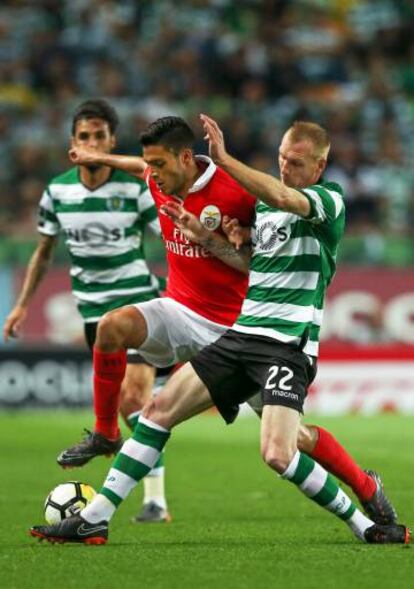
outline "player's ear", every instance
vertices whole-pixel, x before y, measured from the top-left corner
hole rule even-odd
[[[193,159],[193,153],[191,149],[185,148],[180,153],[180,158],[182,162],[184,165],[188,165]]]
[[[318,172],[321,176],[324,171],[326,167],[327,163],[327,159],[325,158],[320,158],[318,161]]]
[[[115,148],[116,146],[116,139],[115,135],[111,135],[111,139],[110,146],[111,150]]]

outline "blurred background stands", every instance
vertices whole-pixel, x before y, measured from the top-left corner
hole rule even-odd
[[[409,0],[181,0],[180,9],[170,0],[147,1],[117,0],[3,0],[0,9],[0,195],[2,204],[0,216],[1,263],[25,263],[36,234],[35,213],[44,186],[53,175],[68,167],[66,152],[70,131],[70,119],[76,105],[88,97],[104,96],[118,108],[121,120],[118,151],[129,153],[138,152],[138,134],[149,121],[166,114],[183,115],[199,132],[198,151],[206,152],[197,115],[206,111],[220,120],[228,140],[229,150],[239,158],[269,172],[277,172],[276,147],[284,129],[296,118],[311,118],[326,126],[332,137],[333,148],[327,176],[345,186],[348,209],[347,236],[341,251],[342,263],[408,265],[414,261],[412,237],[414,177],[414,4]]]

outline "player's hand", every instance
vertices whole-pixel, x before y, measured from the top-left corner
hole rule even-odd
[[[170,201],[160,207],[161,212],[167,215],[189,240],[195,243],[199,243],[204,239],[210,235],[209,231],[204,227],[196,216],[188,211],[181,205],[174,201]]]
[[[71,162],[77,165],[85,165],[90,164],[99,163],[99,154],[94,150],[82,147],[72,147],[68,152],[69,158]]]
[[[231,219],[230,217],[225,215],[222,222],[222,229],[228,240],[238,251],[243,244],[250,243],[251,239],[251,232],[250,227],[243,227],[240,225],[239,220],[235,218]]]
[[[27,313],[27,308],[17,305],[10,313],[6,319],[3,328],[3,335],[4,341],[8,341],[9,338],[13,338],[18,337],[22,325],[26,317]]]
[[[205,133],[205,138],[209,144],[209,153],[211,158],[218,164],[222,164],[228,155],[225,146],[224,137],[223,133],[215,120],[204,114],[200,114],[200,118],[202,122]]]

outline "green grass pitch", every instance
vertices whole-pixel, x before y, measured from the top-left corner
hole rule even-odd
[[[414,552],[412,546],[367,546],[354,539],[346,525],[305,498],[290,484],[277,478],[260,460],[258,443],[259,423],[254,417],[241,419],[233,426],[225,426],[217,416],[201,416],[177,428],[166,451],[168,500],[173,519],[172,524],[134,525],[129,520],[141,505],[141,488],[137,489],[122,506],[112,522],[107,546],[57,545],[37,542],[26,534],[30,525],[43,522],[43,501],[49,490],[58,483],[75,479],[90,483],[98,489],[111,462],[103,457],[80,470],[61,471],[54,459],[60,450],[79,438],[82,427],[92,423],[90,412],[18,412],[1,414],[1,481],[0,588],[116,589],[145,588],[281,588],[331,589],[414,587]],[[412,418],[391,415],[367,418],[359,417],[326,418],[316,420],[335,433],[364,466],[378,469],[404,523],[414,525],[413,499],[414,431]]]

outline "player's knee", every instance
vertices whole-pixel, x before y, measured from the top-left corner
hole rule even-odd
[[[280,474],[282,474],[288,467],[295,453],[296,448],[291,448],[282,443],[282,441],[272,440],[262,445],[261,455],[264,461],[268,466]]]
[[[142,409],[141,414],[144,417],[152,421],[155,419],[157,412],[156,399],[152,399],[146,403]]]
[[[177,418],[177,413],[176,409],[165,395],[161,394],[146,403],[141,413],[144,417],[168,430],[172,429],[179,421]]]
[[[161,399],[157,397],[152,399],[146,403],[141,412],[142,416],[151,421],[163,427],[168,427],[169,419],[168,409],[164,405]]]
[[[318,437],[317,429],[313,426],[301,425],[298,434],[298,438],[297,443],[298,449],[304,452],[308,453],[312,452],[316,444]]]
[[[142,386],[138,382],[138,387],[136,381],[127,380],[127,382],[123,381],[121,389],[121,407],[124,405],[129,406],[133,406],[134,411],[138,411],[142,409],[149,397],[145,393],[145,391]]]
[[[108,312],[99,321],[97,330],[96,343],[101,350],[106,351],[107,348],[122,348],[127,337],[128,330],[127,327],[127,319],[122,309]]]

